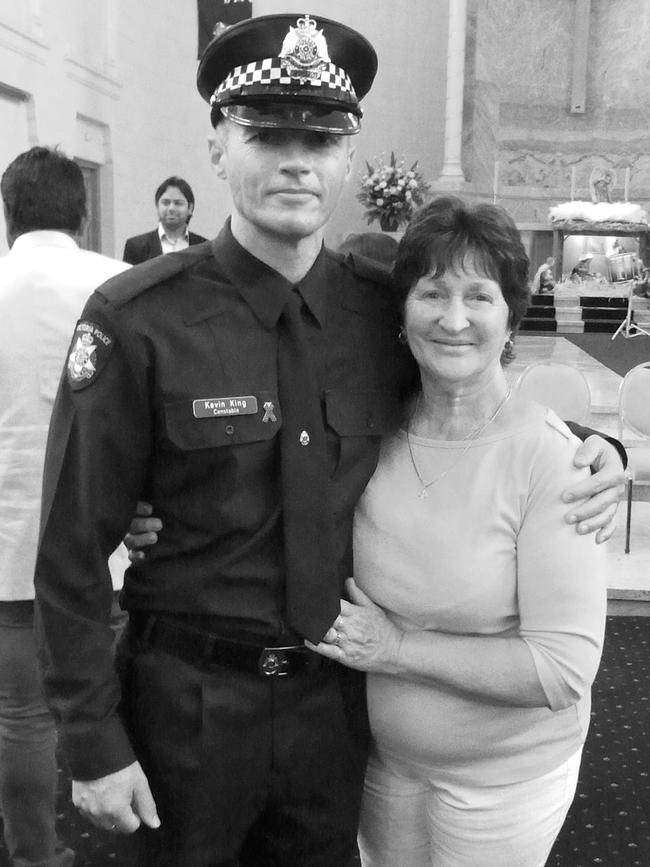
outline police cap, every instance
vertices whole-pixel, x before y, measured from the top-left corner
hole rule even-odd
[[[221,31],[209,44],[202,55],[197,72],[197,87],[202,97],[211,104],[211,118],[214,126],[223,115],[244,126],[308,129],[348,135],[359,132],[362,112],[359,102],[370,90],[377,68],[377,57],[372,45],[356,31],[340,23],[320,17],[283,14],[263,16],[243,21]]]

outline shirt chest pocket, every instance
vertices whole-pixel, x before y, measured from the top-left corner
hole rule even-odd
[[[325,396],[327,423],[340,438],[381,436],[395,430],[399,422],[400,414],[400,406],[397,399],[378,390],[373,389],[358,391],[335,389],[327,392]]]
[[[171,443],[182,451],[227,447],[271,440],[280,429],[281,415],[277,393],[269,391],[263,391],[251,396],[216,398],[197,401],[185,400],[164,404],[164,424],[166,436]]]
[[[327,418],[327,447],[330,471],[330,477],[334,480],[341,480],[347,489],[351,484],[350,479],[360,477],[358,495],[362,491],[371,474],[379,447],[379,438],[395,429],[399,415],[398,401],[387,400],[385,394],[377,390],[355,391],[344,389],[334,389],[325,394],[325,411]]]

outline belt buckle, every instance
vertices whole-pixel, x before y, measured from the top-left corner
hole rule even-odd
[[[261,652],[258,662],[258,670],[259,674],[269,677],[275,676],[280,677],[289,675],[290,662],[289,651],[293,647],[265,647]]]

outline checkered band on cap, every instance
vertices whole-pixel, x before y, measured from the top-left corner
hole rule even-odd
[[[225,96],[231,97],[236,95],[257,96],[272,93],[269,89],[276,85],[294,85],[298,80],[302,84],[329,89],[326,96],[356,105],[357,99],[351,80],[345,71],[331,63],[324,64],[317,78],[292,76],[288,73],[281,58],[273,57],[236,67],[218,87],[210,100],[212,104],[220,102]]]

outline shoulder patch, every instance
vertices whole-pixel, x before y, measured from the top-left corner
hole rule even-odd
[[[380,263],[359,254],[348,253],[344,259],[344,264],[357,275],[367,280],[387,286],[392,286],[391,272],[388,268]]]
[[[182,251],[159,256],[127,269],[114,276],[99,287],[97,291],[115,306],[120,307],[149,289],[174,277],[213,255],[212,242],[208,241],[194,245]]]
[[[77,324],[70,346],[67,363],[67,377],[70,387],[74,390],[80,390],[94,382],[107,362],[114,346],[114,339],[104,328],[89,320],[82,319]]]

